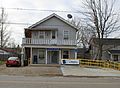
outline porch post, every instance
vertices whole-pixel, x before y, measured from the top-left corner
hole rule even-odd
[[[32,54],[32,48],[31,46],[31,50],[30,53],[31,51],[30,56],[30,64],[34,63],[33,62],[32,57],[33,57]]]
[[[21,66],[24,66],[24,55],[25,51],[24,53],[24,47],[22,47],[21,56]]]
[[[46,62],[45,62],[47,65],[47,48],[46,48],[45,59],[46,57]]]
[[[61,50],[59,50],[59,64],[61,64]]]
[[[111,53],[111,59],[113,62],[113,57]]]
[[[77,59],[77,49],[75,49],[75,59]]]

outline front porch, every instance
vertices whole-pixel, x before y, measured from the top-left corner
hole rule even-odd
[[[34,64],[46,65],[44,64],[48,65],[52,65],[50,64],[55,65],[60,65],[61,63],[61,59],[64,59],[62,58],[66,59],[70,58],[75,59],[77,58],[77,53],[75,49],[69,49],[55,48],[37,48],[29,47],[25,47],[24,50],[24,59],[27,59],[29,63],[29,65],[33,65],[37,66]]]

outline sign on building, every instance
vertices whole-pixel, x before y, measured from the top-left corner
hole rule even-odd
[[[64,59],[66,60],[62,60],[62,64],[72,64],[70,65],[74,64],[72,65],[78,65],[79,64],[79,60],[70,60]]]

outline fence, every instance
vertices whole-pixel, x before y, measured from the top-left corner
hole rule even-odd
[[[109,61],[99,60],[93,60],[83,59],[79,59],[80,61],[80,65],[84,65],[93,66],[97,66],[106,68],[110,68],[118,70],[120,70],[120,63],[118,62]]]

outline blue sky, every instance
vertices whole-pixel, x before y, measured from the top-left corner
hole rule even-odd
[[[3,6],[1,7],[8,8],[20,8],[33,9],[48,10],[52,10],[69,11],[74,11],[78,9],[80,10],[81,8],[80,9],[83,0],[0,0],[1,4],[0,2],[0,7]],[[17,10],[7,9],[5,10],[8,15],[8,20],[9,22],[22,23],[29,23],[31,24],[36,22],[49,15],[53,13],[53,12],[36,11],[23,11]],[[10,37],[14,38],[17,44],[21,44],[22,40],[22,39],[24,36],[24,28],[28,27],[28,25],[17,25],[11,24],[9,25],[9,29],[12,33],[12,36]],[[68,13],[56,12],[54,13],[56,13],[62,17],[64,17],[66,20],[67,18],[66,16]],[[120,0],[115,0],[117,1],[116,5],[116,9],[118,9],[120,4]],[[69,13],[71,14],[73,15],[73,17],[77,15],[78,14],[73,13]]]

